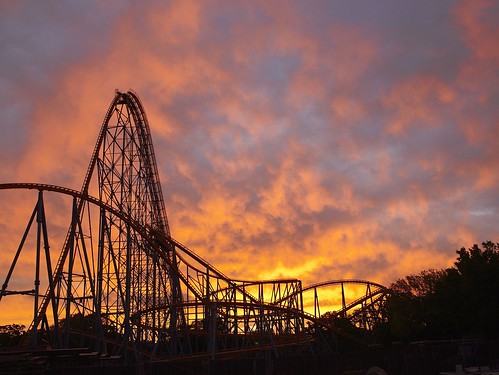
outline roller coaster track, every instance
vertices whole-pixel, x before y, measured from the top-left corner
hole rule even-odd
[[[381,318],[383,301],[389,290],[379,284],[363,280],[334,280],[303,287],[299,279],[284,279],[257,281],[232,279],[171,236],[146,113],[137,95],[131,91],[125,93],[117,92],[106,114],[80,191],[54,185],[35,183],[0,183],[0,190],[33,190],[38,192],[38,198],[0,292],[0,298],[21,294],[32,296],[35,314],[22,344],[35,346],[46,340],[57,349],[84,345],[101,352],[121,355],[130,362],[156,358],[207,355],[214,357],[271,348],[276,351],[284,346],[297,345],[313,351],[319,347],[313,330],[319,328],[358,341],[335,325],[335,318],[349,319],[359,328],[370,329],[375,319]],[[47,232],[51,217],[46,216],[44,205],[45,195],[72,197],[71,221],[56,263],[52,270],[49,247],[52,239]],[[35,289],[18,291],[8,289],[15,280],[15,268],[37,218]],[[342,308],[320,315],[320,291],[341,287]],[[365,292],[347,300],[345,288],[352,285],[365,287]],[[313,294],[314,311],[304,309],[304,300]],[[42,267],[46,267],[46,278],[39,276]],[[39,286],[46,286],[46,293],[40,293]]]

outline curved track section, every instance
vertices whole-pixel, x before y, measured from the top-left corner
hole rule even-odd
[[[343,280],[332,280],[318,283],[304,287],[300,292],[305,311],[312,316],[315,321],[327,326],[334,327],[334,322],[339,319],[348,320],[356,327],[362,329],[370,331],[379,323],[385,321],[384,305],[386,298],[390,293],[390,290],[381,284],[365,280],[355,279],[345,279]],[[290,298],[294,296],[292,292],[285,298]]]
[[[87,346],[99,352],[123,355],[127,361],[139,361],[143,358],[165,358],[203,354],[215,357],[228,353],[294,345],[313,350],[318,348],[314,329],[320,328],[343,334],[335,325],[335,317],[348,318],[359,328],[370,329],[375,316],[379,317],[382,310],[374,307],[381,305],[388,290],[379,284],[360,280],[336,280],[304,287],[299,279],[260,281],[233,280],[185,246],[171,237],[148,123],[143,106],[134,92],[117,92],[106,114],[80,191],[53,185],[26,183],[0,184],[0,190],[30,189],[38,192],[38,198],[0,292],[0,297],[22,294],[33,297],[33,321],[24,340],[24,345],[37,345],[48,341],[53,347],[62,348]],[[49,236],[52,218],[45,211],[45,194],[65,195],[73,199],[67,204],[70,220],[66,236],[62,239]],[[34,290],[16,291],[8,287],[15,278],[15,268],[21,253],[27,246],[36,256]],[[332,310],[327,307],[332,295],[323,292],[338,288],[342,290],[340,307]],[[53,268],[50,247],[55,241],[63,244]],[[36,238],[29,246],[26,239],[36,230]],[[355,298],[347,298],[354,285],[357,289]]]
[[[214,355],[229,350],[250,350],[259,345],[281,345],[283,340],[289,343],[292,337],[301,342],[308,342],[308,336],[304,331],[304,320],[311,318],[303,312],[299,300],[300,280],[276,280],[263,282],[247,281],[233,281],[173,238],[159,235],[153,230],[99,199],[75,190],[53,185],[30,183],[0,184],[0,190],[25,189],[38,191],[38,198],[34,211],[41,214],[38,219],[44,228],[49,228],[49,221],[43,212],[45,192],[64,194],[73,197],[73,210],[70,234],[67,239],[69,251],[67,268],[62,271],[60,279],[68,286],[65,293],[61,293],[62,288],[55,282],[55,278],[44,280],[48,287],[46,294],[33,291],[36,307],[39,300],[46,298],[53,315],[36,316],[28,338],[37,342],[50,339],[55,347],[75,346],[78,339],[81,344],[92,346],[96,350],[115,354],[164,356],[189,355],[202,352]],[[140,237],[143,245],[144,256],[162,260],[180,282],[183,292],[181,297],[174,301],[166,299],[144,306],[133,305],[128,299],[127,288],[137,282],[127,270],[117,268],[117,272],[125,272],[126,283],[115,286],[112,278],[102,276],[104,246],[99,246],[93,253],[91,241],[93,235],[87,230],[93,226],[80,220],[77,207],[78,201],[82,201],[89,218],[93,217],[96,210],[99,216],[104,212],[121,220],[135,237]],[[99,303],[99,290],[114,289],[121,308],[110,314],[108,308]],[[180,311],[185,320],[175,326],[166,327],[171,311]],[[45,229],[45,233],[37,246],[38,250],[51,242]],[[0,296],[15,294],[8,289],[10,275],[5,282]],[[84,278],[83,282],[75,283],[76,275]],[[47,337],[49,326],[60,328],[50,330],[51,338]],[[175,254],[176,263],[171,262],[171,253]]]
[[[365,280],[353,279],[347,279],[343,280],[334,280],[323,282],[308,286],[303,289],[304,299],[309,302],[313,299],[314,311],[314,316],[323,318],[325,315],[330,319],[338,319],[336,318],[348,319],[358,328],[370,330],[378,323],[384,320],[384,315],[383,306],[386,296],[390,293],[389,289],[380,284]],[[331,297],[336,298],[331,301]]]

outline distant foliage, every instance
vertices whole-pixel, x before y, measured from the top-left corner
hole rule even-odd
[[[429,270],[421,271],[421,273],[416,275],[410,275],[403,279],[400,279],[391,285],[392,291],[400,295],[417,298],[423,298],[434,294],[439,283],[446,273],[444,270],[437,270],[431,269]]]
[[[20,343],[21,339],[25,332],[25,325],[19,324],[12,324],[0,326],[0,348],[3,348],[15,346]]]
[[[480,245],[474,245],[470,249],[463,248],[455,252],[459,255],[453,267],[445,270],[426,270],[414,275],[410,275],[391,284],[392,293],[387,302],[388,321],[377,329],[379,341],[406,341],[473,338],[499,338],[499,244],[488,241]]]

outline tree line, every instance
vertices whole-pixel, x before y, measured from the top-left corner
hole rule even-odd
[[[488,241],[467,249],[463,247],[455,252],[458,256],[452,267],[445,269],[430,269],[396,280],[390,287],[391,292],[387,298],[384,311],[385,319],[376,326],[371,334],[374,341],[381,344],[402,343],[425,340],[468,339],[499,339],[499,243]],[[25,326],[18,324],[0,325],[0,349],[18,344],[25,332]],[[347,320],[339,319],[336,323],[343,329],[358,334],[358,330]]]
[[[459,255],[451,268],[437,270],[433,269],[424,270],[417,274],[407,276],[394,282],[390,287],[391,293],[386,302],[386,320],[376,328],[374,334],[378,342],[385,343],[396,341],[407,342],[425,340],[460,339],[484,339],[499,338],[499,243],[488,241],[467,249],[463,247],[455,252]]]

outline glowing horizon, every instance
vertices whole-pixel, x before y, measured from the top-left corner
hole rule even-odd
[[[234,3],[191,1],[165,3],[145,2],[140,7],[120,0],[57,5],[0,2],[1,77],[0,182],[39,182],[79,189],[101,124],[115,89],[137,91],[149,119],[172,236],[234,279],[299,278],[306,285],[325,280],[355,278],[389,284],[399,278],[425,269],[450,267],[456,257],[455,250],[488,240],[498,242],[499,198],[499,136],[499,49],[499,5],[492,1],[456,1],[365,4],[338,1]],[[0,192],[0,277],[3,281],[36,197],[25,192]],[[65,235],[67,218],[61,216],[51,231]],[[55,199],[48,208],[54,213],[69,202]],[[28,278],[31,272],[28,268],[15,271]],[[60,249],[53,245],[54,258]]]

